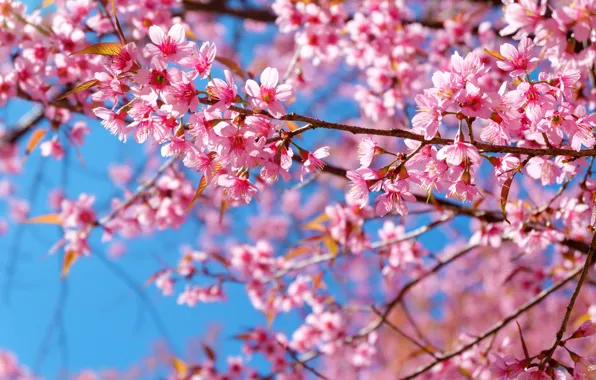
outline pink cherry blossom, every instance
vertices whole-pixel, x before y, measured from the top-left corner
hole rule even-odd
[[[288,84],[278,84],[279,80],[279,75],[277,69],[269,67],[267,67],[262,73],[260,77],[260,87],[255,81],[250,79],[246,82],[245,89],[246,93],[251,97],[251,104],[257,109],[267,109],[273,117],[280,117],[286,112],[281,102],[288,100],[292,95],[292,86]]]

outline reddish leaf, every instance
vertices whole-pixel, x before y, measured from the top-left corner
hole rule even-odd
[[[322,281],[322,277],[323,279],[324,272],[321,271],[313,277],[313,293],[317,293],[315,292],[324,284]]]
[[[203,176],[200,181],[197,189],[194,196],[189,204],[186,211],[190,211],[195,202],[200,196],[207,186],[207,181],[205,176]]]
[[[503,56],[498,52],[492,51],[485,48],[484,51],[489,55],[500,60],[504,61],[507,59]]]
[[[25,156],[26,155],[27,156],[34,150],[45,135],[46,135],[47,131],[44,129],[38,129],[33,132],[26,146]]]
[[[505,221],[510,224],[510,223],[507,218],[506,209],[506,207],[508,196],[512,182],[513,182],[514,174],[512,174],[504,183],[501,190],[501,197],[500,202],[501,208],[504,218]]]
[[[62,224],[62,220],[60,219],[60,215],[56,213],[52,214],[48,214],[30,218],[24,221],[23,223],[32,224],[55,224],[60,225]]]
[[[305,254],[312,252],[312,248],[304,246],[300,246],[291,250],[285,255],[285,259],[288,260],[292,259]]]
[[[248,340],[252,339],[252,335],[249,333],[242,333],[234,336],[234,339],[241,340]]]
[[[337,255],[339,251],[339,247],[337,243],[331,236],[328,236],[323,239],[323,242],[331,254],[335,256]]]
[[[203,344],[203,349],[206,355],[211,361],[215,362],[216,360],[216,355],[214,351],[211,347],[206,344]]]
[[[230,265],[230,261],[219,253],[214,253],[210,255],[212,256],[212,257],[221,263],[226,267],[229,267]]]
[[[187,376],[188,372],[188,366],[185,362],[180,359],[173,357],[171,360],[174,371],[178,377],[182,377],[183,378]]]
[[[149,285],[153,282],[162,274],[167,270],[163,269],[162,269],[151,275],[145,282],[144,286],[148,286]]]
[[[276,316],[276,313],[274,309],[270,309],[266,314],[266,316],[267,328],[271,328],[273,322]]]
[[[231,70],[230,71],[244,79],[248,79],[248,76],[244,71],[239,64],[228,58],[219,56],[215,56],[217,57],[214,59]]]
[[[325,231],[326,229],[321,223],[326,221],[330,219],[329,218],[327,214],[324,213],[319,216],[301,227],[303,229],[312,230]]]
[[[58,98],[57,99],[57,100],[61,100],[66,98],[72,94],[74,94],[88,89],[98,84],[99,84],[99,80],[94,79],[93,80],[87,81],[81,84],[72,90],[69,91],[64,94]]]
[[[521,341],[524,354],[526,359],[529,359],[530,356],[523,336],[522,331],[520,324],[516,321],[517,326]]]
[[[61,278],[63,278],[67,276],[69,272],[71,267],[79,256],[80,256],[78,252],[70,250],[65,252],[61,273]]]
[[[85,54],[89,54],[109,56],[114,56],[120,53],[122,48],[122,44],[115,42],[102,42],[104,43],[99,43],[91,45],[81,50],[72,53],[71,55]]]

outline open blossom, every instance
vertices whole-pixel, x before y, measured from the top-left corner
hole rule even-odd
[[[369,194],[369,188],[370,186],[368,182],[377,178],[376,174],[373,170],[366,168],[362,168],[354,171],[347,171],[346,176],[350,181],[350,189],[347,195],[347,199],[351,201],[352,203],[357,204],[362,208],[368,206]]]
[[[517,49],[510,44],[506,43],[500,46],[500,53],[506,60],[497,60],[497,66],[503,70],[509,72],[510,76],[514,77],[519,76],[531,71],[537,66],[538,58],[532,55],[532,48],[535,46],[529,38],[523,38],[520,42]]]
[[[546,0],[520,0],[517,2],[510,2],[506,5],[504,18],[507,26],[499,32],[501,36],[506,36],[517,32],[516,37],[522,33],[531,33],[536,31],[536,27],[543,18],[547,8]]]
[[[376,143],[371,136],[365,136],[358,144],[358,154],[361,166],[361,167],[365,168],[369,167],[378,149]]]
[[[435,96],[429,93],[425,93],[424,95],[417,95],[415,99],[417,105],[418,113],[413,117],[412,122],[413,128],[415,132],[424,134],[426,140],[429,140],[435,137],[438,131],[439,126],[442,120],[442,114],[443,110]]]
[[[437,152],[437,159],[444,160],[450,165],[456,166],[462,163],[477,164],[481,158],[476,147],[473,145],[462,140],[461,134],[458,134],[455,139],[453,144],[445,146]]]
[[[64,157],[65,151],[59,140],[57,136],[56,136],[50,140],[44,142],[40,145],[41,155],[47,157],[51,156],[55,159],[58,160]]]
[[[496,380],[507,380],[514,379],[524,370],[524,366],[522,362],[518,360],[514,357],[510,355],[503,357],[496,354],[492,354],[494,360],[491,364],[491,369],[495,376],[496,376]]]
[[[184,57],[180,60],[180,65],[192,69],[190,73],[191,79],[197,79],[195,78],[205,79],[210,75],[212,64],[215,59],[217,50],[214,43],[204,42],[199,49],[196,45],[193,48],[192,54]]]
[[[258,109],[267,109],[273,117],[280,117],[286,112],[281,102],[288,100],[292,95],[292,86],[288,84],[282,84],[278,85],[279,75],[276,68],[267,67],[262,73],[260,77],[260,86],[252,79],[247,80],[245,87],[245,90],[251,98],[252,106]]]
[[[127,139],[127,135],[130,130],[125,124],[124,120],[126,116],[126,114],[122,112],[117,114],[110,110],[103,107],[98,107],[93,110],[94,114],[102,120],[101,124],[109,131],[113,134],[118,136],[119,140],[125,143]]]
[[[121,73],[131,71],[137,63],[137,48],[135,43],[128,43],[121,48],[118,54],[112,57],[111,68],[117,73]]]
[[[415,196],[410,192],[408,184],[405,180],[401,180],[393,182],[386,179],[383,184],[384,193],[376,198],[377,204],[375,209],[378,216],[384,216],[394,210],[400,215],[404,216],[408,214],[408,209],[405,201],[415,202],[416,200]]]
[[[303,157],[303,163],[301,171],[301,181],[303,181],[304,174],[309,172],[316,173],[320,171],[324,168],[325,164],[321,159],[329,156],[329,147],[325,146],[320,148],[313,152],[305,152],[305,155]]]
[[[227,174],[222,174],[218,178],[217,184],[222,187],[225,188],[225,192],[229,195],[231,199],[236,200],[241,200],[245,202],[245,203],[249,203],[253,196],[256,196],[257,192],[257,188],[250,182],[247,176],[238,176]]]
[[[71,200],[63,200],[61,206],[60,218],[62,221],[64,227],[83,227],[88,226],[96,222],[96,215],[92,207],[96,197],[85,194],[81,194],[78,200],[75,201]]]
[[[237,87],[234,81],[232,73],[226,69],[224,73],[226,80],[224,80],[217,78],[213,78],[206,87],[209,96],[217,101],[216,103],[209,107],[207,111],[211,112],[215,110],[224,111],[236,101],[237,93]]]
[[[159,27],[154,25],[149,28],[149,36],[153,44],[149,44],[146,49],[151,55],[160,57],[167,62],[179,62],[184,57],[192,53],[192,50],[194,43],[185,41],[185,29],[183,25],[179,24],[174,24],[169,30],[167,34]]]

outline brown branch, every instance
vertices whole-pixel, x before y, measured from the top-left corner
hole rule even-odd
[[[207,3],[201,3],[187,0],[183,0],[184,9],[190,11],[200,11],[208,13],[231,16],[243,19],[247,19],[264,22],[275,22],[277,17],[269,8],[233,8],[228,5],[226,1],[218,0]]]

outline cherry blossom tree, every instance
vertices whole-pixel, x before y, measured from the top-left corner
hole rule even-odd
[[[206,344],[197,356],[158,355],[171,379],[301,378],[474,379],[596,379],[596,181],[594,174],[596,113],[596,1],[592,0],[413,0],[137,1],[54,0],[34,9],[17,0],[0,0],[0,107],[10,110],[15,102],[26,101],[30,109],[17,122],[0,130],[0,192],[9,212],[0,221],[0,235],[33,224],[58,225],[61,235],[47,243],[48,254],[60,256],[62,282],[85,260],[115,260],[135,238],[159,239],[162,232],[193,224],[201,231],[170,247],[160,271],[147,273],[148,293],[159,294],[182,307],[209,308],[211,303],[235,303],[229,289],[241,288],[252,309],[243,312],[263,315],[263,324],[230,329],[219,339],[237,339],[244,345],[240,352],[219,352]],[[111,144],[142,145],[144,162],[138,169],[125,162],[105,162],[114,195],[98,194],[92,185],[75,197],[66,197],[65,188],[39,195],[47,200],[46,212],[32,214],[30,200],[13,185],[19,175],[34,170],[26,158],[40,154],[43,161],[61,161],[72,151],[80,157],[65,168],[83,165],[86,148],[98,134],[112,133]],[[13,353],[1,352],[0,375],[10,379],[37,378]],[[110,258],[99,255],[93,247],[99,239],[110,251]],[[107,377],[91,371],[77,375],[79,379]],[[280,327],[283,320],[298,316],[299,324]]]

